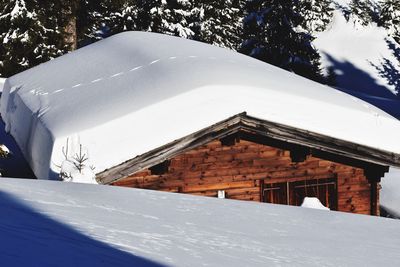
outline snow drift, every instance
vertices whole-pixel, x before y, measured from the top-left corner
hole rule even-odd
[[[326,31],[318,33],[313,43],[322,55],[322,64],[325,68],[332,67],[335,71],[337,76],[336,79],[339,87],[350,90],[376,96],[389,98],[396,98],[396,86],[390,83],[387,76],[383,75],[380,70],[383,66],[385,60],[393,66],[393,71],[400,72],[400,67],[394,50],[397,46],[393,38],[389,37],[386,29],[382,27],[378,27],[375,23],[365,26],[358,24],[351,15],[348,22],[340,10],[336,10],[333,14],[332,22]]]
[[[0,95],[2,93],[5,81],[5,78],[1,78],[0,76]]]
[[[360,18],[355,14],[348,14],[349,4],[353,1],[347,0],[336,0],[336,10],[333,14],[332,19],[326,30],[315,34],[316,38],[313,43],[320,53],[322,61],[322,65],[324,69],[331,68],[336,75],[336,86],[341,90],[365,101],[381,109],[395,117],[400,119],[400,84],[397,82],[400,78],[400,57],[399,53],[400,45],[395,42],[393,38],[389,36],[391,32],[373,22],[366,26],[360,24]],[[376,4],[378,0],[372,0],[370,4]]]
[[[326,207],[322,204],[318,198],[314,197],[305,197],[302,202],[301,207],[305,208],[309,208],[323,210],[330,210],[330,209]]]
[[[67,146],[70,153],[74,155],[82,144],[89,150],[88,157],[98,172],[232,116],[245,110],[251,116],[288,125],[391,152],[400,153],[398,138],[400,127],[399,122],[389,115],[361,100],[251,58],[234,52],[193,41],[153,33],[125,32],[88,46],[7,79],[1,101],[1,113],[7,129],[16,140],[38,179],[57,178],[64,158],[63,151]]]
[[[383,208],[393,216],[400,219],[400,169],[396,168],[392,168],[389,173],[385,175],[381,182],[382,190],[381,188],[380,204]]]
[[[17,179],[0,179],[0,212],[5,216],[0,216],[0,266],[194,266],[397,266],[400,259],[398,248],[400,241],[400,221],[396,220],[337,212],[329,212],[304,208],[211,198],[144,190],[106,186]]]

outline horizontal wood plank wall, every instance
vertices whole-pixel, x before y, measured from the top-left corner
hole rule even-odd
[[[290,152],[242,140],[232,146],[222,146],[220,141],[214,141],[208,144],[184,153],[172,159],[167,173],[160,175],[152,175],[150,170],[145,170],[113,183],[113,185],[157,190],[173,192],[179,192],[205,196],[216,197],[218,190],[225,190],[226,198],[243,200],[260,201],[260,179],[264,179],[268,182],[274,183],[310,179],[331,178],[337,176],[338,180],[338,210],[343,211],[364,214],[370,214],[370,186],[364,175],[363,170],[309,156],[306,161],[299,163],[291,163]]]

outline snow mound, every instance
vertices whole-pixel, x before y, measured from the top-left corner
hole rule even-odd
[[[0,76],[0,95],[2,93],[4,85],[6,79],[5,78],[1,78]]]
[[[367,26],[358,25],[351,16],[348,22],[340,10],[335,10],[333,16],[332,21],[327,30],[316,34],[316,38],[313,43],[320,52],[322,60],[322,66],[326,69],[330,67],[335,71],[337,83],[338,87],[348,90],[380,97],[391,98],[396,98],[396,90],[400,89],[396,84],[396,79],[399,79],[400,67],[398,60],[398,52],[396,52],[400,47],[388,34],[387,30],[382,27],[378,27],[374,22]],[[347,6],[349,1],[340,1],[340,5]]]
[[[75,149],[76,147],[70,145],[69,140],[67,140],[66,146],[62,148],[65,159],[61,164],[60,169],[59,178],[64,181],[69,182],[89,183],[93,184],[97,184],[96,179],[96,175],[94,171],[94,167],[91,163],[89,159],[89,154],[88,149],[79,144],[79,148],[76,152]]]
[[[97,184],[96,180],[96,176],[93,169],[88,166],[84,166],[80,168],[76,166],[78,165],[73,161],[71,160],[64,160],[61,166],[60,171],[60,177],[63,181],[70,182],[84,183]]]
[[[380,192],[380,205],[389,212],[396,217],[400,218],[400,169],[396,168],[391,168],[389,172],[385,176],[382,180],[381,183],[382,188]]]
[[[322,204],[318,198],[312,197],[305,197],[302,204],[301,203],[301,207],[308,208],[324,210],[330,210],[330,209],[326,207]]]
[[[400,153],[398,138],[400,123],[384,112],[356,98],[235,52],[194,41],[159,34],[138,32],[125,32],[106,39],[6,79],[0,110],[7,129],[16,140],[36,176],[43,179],[57,179],[64,158],[62,150],[67,140],[76,148],[82,145],[88,148],[93,164],[99,172],[239,113],[246,111],[251,116],[300,128],[341,139],[393,152]]]
[[[400,261],[399,245],[400,241],[400,221],[370,216],[357,215],[340,212],[321,212],[313,209],[202,197],[153,191],[106,186],[17,179],[0,179],[0,213],[7,216],[0,216],[0,266],[145,266],[149,267],[172,266],[347,266],[397,266]]]

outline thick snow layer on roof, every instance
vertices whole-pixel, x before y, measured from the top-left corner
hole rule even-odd
[[[373,266],[397,266],[400,259],[398,248],[400,241],[400,221],[369,216],[324,211],[279,205],[264,204],[126,188],[32,180],[0,179],[0,211],[4,216],[0,216],[0,266],[99,266]]]
[[[252,116],[301,128],[345,140],[393,152],[400,153],[398,138],[400,124],[391,116],[361,100],[243,55],[234,52],[193,41],[153,33],[127,32],[106,39],[16,75],[6,80],[1,106],[1,112],[7,128],[17,141],[37,177],[44,178],[55,178],[64,159],[67,142],[69,153],[74,154],[81,143],[89,152],[89,158],[98,172],[239,113],[245,111]]]
[[[380,195],[380,205],[382,206],[389,212],[395,216],[400,218],[400,169],[395,168],[391,168],[390,170],[381,181],[381,185],[382,187]]]

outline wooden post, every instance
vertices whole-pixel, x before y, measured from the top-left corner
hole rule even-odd
[[[304,147],[295,146],[291,149],[290,150],[290,156],[291,160],[293,163],[297,163],[304,162],[310,154],[310,149],[308,149]]]
[[[375,180],[370,182],[370,189],[371,209],[371,215],[379,216],[380,215],[379,212],[378,193],[379,195],[378,186],[378,182]]]
[[[260,185],[260,202],[265,202],[264,199],[264,179],[260,179],[259,181]]]
[[[380,215],[379,206],[379,183],[384,175],[384,173],[388,171],[388,167],[383,167],[385,168],[368,168],[364,169],[364,173],[370,184],[370,214],[373,215],[378,216]]]

